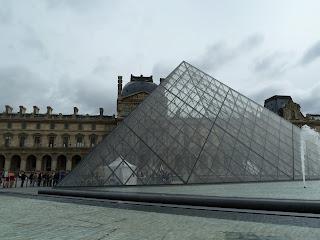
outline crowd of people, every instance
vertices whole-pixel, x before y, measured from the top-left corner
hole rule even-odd
[[[3,170],[1,173],[0,184],[3,188],[22,187],[53,187],[57,185],[57,183],[63,179],[67,173],[68,172],[62,171],[57,171],[31,172],[27,173],[23,171],[17,172],[15,174],[15,172]]]

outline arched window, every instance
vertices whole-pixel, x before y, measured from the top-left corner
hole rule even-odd
[[[66,163],[67,159],[66,161],[66,156],[62,155],[59,155],[57,159],[57,170],[59,171],[63,170],[64,172],[66,169]]]
[[[21,157],[18,155],[14,155],[11,159],[10,169],[13,171],[19,171],[20,169],[21,161]]]
[[[73,170],[75,166],[81,161],[81,157],[78,155],[76,155],[72,157],[72,168]]]
[[[36,168],[36,157],[34,155],[30,155],[27,157],[26,164],[26,171],[34,171]]]
[[[44,157],[43,155],[42,162],[42,171],[51,171],[52,160],[51,156],[47,155],[45,155]]]

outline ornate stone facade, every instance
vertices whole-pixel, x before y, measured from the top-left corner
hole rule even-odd
[[[20,111],[17,113],[12,112],[12,108],[7,105],[5,112],[0,114],[0,169],[6,169],[14,171],[22,170],[29,171],[34,171],[69,170],[73,169],[80,160],[87,154],[90,149],[101,141],[103,137],[111,131],[117,124],[117,119],[113,116],[104,116],[102,107],[99,115],[79,115],[76,106],[74,109],[74,113],[70,115],[52,114],[53,108],[47,107],[47,113],[39,113],[39,108],[35,106],[32,113],[27,113],[24,107],[20,105]]]
[[[117,115],[119,120],[120,120],[127,116],[132,110],[136,108],[136,106],[144,100],[146,96],[148,96],[157,86],[153,81],[152,76],[148,77],[142,76],[144,75],[138,76],[131,75],[130,80],[122,89],[122,78],[120,75],[118,78],[118,88],[117,111]]]
[[[135,76],[131,75],[130,81],[122,90],[122,77],[118,76],[118,91],[117,108],[118,116],[107,116],[103,114],[103,110],[101,107],[99,115],[82,115],[78,114],[78,108],[74,107],[74,113],[69,115],[59,114],[54,114],[52,108],[48,105],[46,113],[41,113],[38,107],[34,105],[32,113],[28,113],[25,107],[19,106],[19,112],[14,112],[11,106],[6,105],[5,111],[0,114],[0,171],[4,169],[14,171],[53,171],[58,170],[68,171],[72,170],[89,151],[93,147],[101,141],[105,135],[109,134],[111,130],[115,128],[119,122],[133,110],[157,85],[153,83],[152,77]]]
[[[319,132],[320,132],[320,115],[314,114],[306,114],[306,116],[304,116],[301,112],[301,108],[299,104],[294,102],[290,96],[275,95],[265,100],[264,106],[270,110],[274,112],[285,119],[296,125],[300,127],[304,125],[307,125],[312,128]]]

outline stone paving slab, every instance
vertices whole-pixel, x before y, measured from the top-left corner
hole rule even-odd
[[[50,187],[33,187],[23,188],[17,187],[19,188],[0,188],[0,193],[17,193],[21,194],[36,195],[38,194],[38,190],[47,190],[52,188]]]
[[[112,208],[49,201],[0,195],[0,240],[9,240],[66,239],[81,239],[85,240],[112,239],[140,239],[202,239],[251,240],[290,240],[294,239],[315,240],[320,239],[320,228],[315,228],[272,224],[200,217],[169,214],[153,212],[149,212]]]

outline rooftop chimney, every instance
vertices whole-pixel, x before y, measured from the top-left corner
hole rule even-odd
[[[39,114],[39,108],[37,106],[33,106],[33,114]]]
[[[77,115],[79,110],[77,107],[76,107],[72,108],[74,109],[74,113],[72,114]]]
[[[99,108],[101,118],[103,115],[104,110],[101,106],[101,108]]]
[[[5,105],[5,110],[6,114],[11,114],[13,110],[13,108],[11,106],[7,105]]]
[[[122,91],[122,76],[118,76],[118,96],[120,96]]]
[[[19,110],[20,108],[19,113],[21,114],[25,114],[26,112],[26,108],[23,106],[19,106]]]
[[[51,115],[53,110],[51,107],[52,106],[47,106],[47,115]]]

